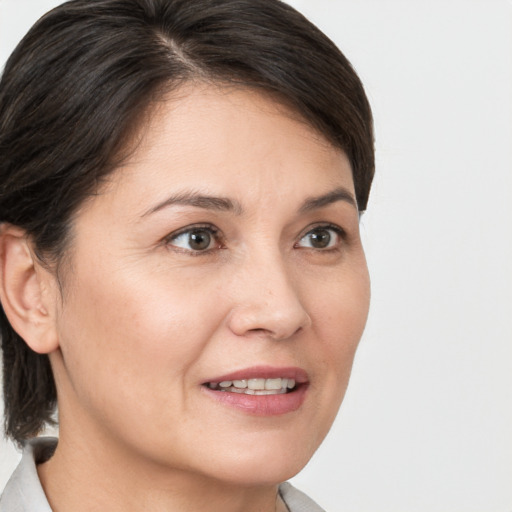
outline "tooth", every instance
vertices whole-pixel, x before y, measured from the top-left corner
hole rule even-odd
[[[223,381],[219,383],[219,386],[223,388],[231,387],[232,385],[232,381]]]
[[[246,394],[253,395],[257,392],[255,390],[248,388],[243,391]]]
[[[247,380],[235,380],[234,379],[233,384],[234,387],[242,389],[247,388]]]
[[[288,389],[293,389],[295,386],[295,380],[293,379],[288,379],[288,381],[287,385]]]
[[[235,387],[232,387],[230,390],[230,391],[235,393],[242,394],[244,393],[244,389],[240,389]]]
[[[274,379],[266,379],[265,382],[265,390],[277,390],[281,389],[282,385],[282,379],[280,378],[276,378]]]
[[[218,386],[218,384],[216,383],[208,383],[208,387],[211,389],[216,389]]]
[[[282,381],[281,386],[281,388],[286,389],[288,384],[288,379],[284,378],[282,378],[281,381]]]
[[[257,379],[249,379],[248,382],[248,388],[252,390],[264,390],[265,388],[265,379],[259,378]]]

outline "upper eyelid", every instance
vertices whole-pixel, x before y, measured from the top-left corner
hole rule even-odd
[[[203,223],[197,224],[192,224],[176,230],[170,233],[163,238],[168,241],[190,231],[199,230],[203,229],[208,230],[215,235],[218,235],[220,232],[219,228],[211,224]]]
[[[345,237],[347,234],[345,229],[339,225],[327,222],[320,222],[309,226],[303,230],[299,236],[299,240],[315,229],[331,229],[337,232],[341,237]]]

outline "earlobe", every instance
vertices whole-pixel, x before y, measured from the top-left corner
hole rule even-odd
[[[50,353],[58,348],[54,314],[55,308],[55,294],[52,290],[51,281],[55,279],[47,270],[43,268],[32,252],[25,232],[20,228],[7,224],[1,224],[0,229],[0,300],[5,313],[12,327],[25,341],[30,348],[38,353]]]

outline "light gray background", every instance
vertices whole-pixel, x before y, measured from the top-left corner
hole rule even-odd
[[[295,482],[331,512],[512,512],[512,1],[499,0],[289,0],[338,43],[361,75],[374,109],[377,139],[377,176],[368,211],[361,220],[373,285],[373,302],[368,326],[356,360],[351,384],[341,412],[326,442]],[[0,0],[0,63],[4,61],[16,43],[37,17],[60,1],[56,0]],[[10,443],[0,444],[0,489],[19,459]]]

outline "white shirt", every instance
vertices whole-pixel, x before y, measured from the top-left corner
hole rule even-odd
[[[49,459],[54,452],[57,442],[56,438],[37,438],[26,444],[20,463],[9,480],[0,499],[0,512],[52,512],[37,473],[36,464]],[[284,483],[279,486],[279,492],[282,498],[290,512],[326,512],[308,497],[288,483]]]

